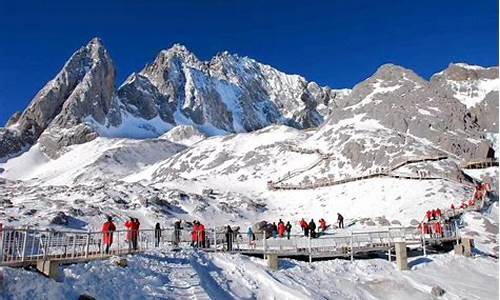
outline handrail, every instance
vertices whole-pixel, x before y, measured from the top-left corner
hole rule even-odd
[[[177,231],[173,228],[165,228],[161,230],[160,241],[155,236],[155,229],[139,229],[136,238],[136,246],[130,240],[131,231],[119,230],[113,232],[113,240],[109,248],[109,252],[106,252],[105,233],[97,231],[57,231],[44,229],[20,228],[4,228],[0,233],[0,265],[11,265],[28,264],[46,260],[57,260],[71,262],[105,258],[114,255],[118,255],[139,253],[157,247],[163,247],[168,243],[176,244],[190,242],[191,238],[190,230]],[[381,245],[390,246],[396,241],[403,240],[413,243],[421,242],[421,233],[414,226],[387,226],[381,229],[348,231],[337,233],[321,232],[320,238],[314,239],[294,234],[289,241],[288,238],[264,239],[264,232],[256,233],[258,241],[252,246],[246,245],[242,237],[243,233],[230,235],[233,245],[232,247],[226,245],[227,235],[223,230],[209,229],[199,239],[204,247],[217,251],[224,248],[229,251],[266,251],[270,253],[274,251],[288,251],[293,250],[298,253],[305,247],[305,242],[309,240],[311,251],[315,253],[324,252],[335,252],[350,246],[346,244],[350,239],[352,247],[356,247],[356,251],[373,250]]]

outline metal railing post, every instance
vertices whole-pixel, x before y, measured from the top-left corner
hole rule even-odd
[[[118,231],[117,232],[117,251],[116,249],[117,254],[120,254],[120,248],[121,244],[120,239],[121,241],[120,234],[122,232]]]
[[[5,233],[2,226],[2,228],[0,228],[0,236],[1,240],[0,249],[0,262],[4,262],[4,257],[5,239]]]
[[[21,260],[22,261],[24,262],[25,259],[25,255],[27,243],[28,233],[29,227],[26,227],[26,229],[24,233],[24,238],[22,247]]]
[[[308,243],[309,259],[309,263],[312,263],[312,256],[311,241],[311,231],[309,231],[308,234]]]
[[[214,227],[214,244],[215,252],[217,252],[217,234],[216,227]]]
[[[350,241],[351,258],[350,256],[351,262],[355,261],[354,260],[354,249],[353,238],[353,234],[351,230]]]
[[[267,257],[266,252],[267,248],[266,239],[266,233],[264,229],[262,233],[263,235],[263,255],[265,260]]]
[[[77,233],[73,234],[73,242],[72,253],[72,257],[74,258],[76,254],[76,244],[77,234],[75,234]]]
[[[90,230],[88,230],[86,238],[85,251],[85,258],[88,258],[89,251],[90,235]]]

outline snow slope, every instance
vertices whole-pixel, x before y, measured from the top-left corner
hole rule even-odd
[[[24,270],[5,268],[0,269],[4,277],[2,299],[77,299],[80,294],[86,294],[101,299],[278,299],[434,299],[429,292],[433,286],[441,286],[446,292],[442,299],[498,299],[498,282],[498,265],[495,259],[484,257],[466,258],[450,254],[432,255],[426,258],[410,258],[411,271],[401,272],[396,270],[395,264],[382,259],[358,260],[353,263],[343,260],[336,260],[308,263],[286,259],[281,259],[281,269],[275,273],[269,270],[262,259],[245,257],[240,255],[216,254],[207,254],[190,250],[184,250],[180,252],[166,252],[154,251],[144,254],[126,257],[130,265],[122,269],[109,260],[68,266],[64,268],[64,277],[61,284]],[[465,273],[467,280],[463,282]]]

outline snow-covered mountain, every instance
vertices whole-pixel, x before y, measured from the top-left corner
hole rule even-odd
[[[223,52],[204,63],[180,44],[160,52],[153,62],[115,88],[115,67],[99,38],[75,52],[55,78],[38,93],[25,111],[14,115],[0,132],[0,195],[4,204],[0,209],[0,214],[14,224],[30,223],[50,226],[53,215],[61,212],[80,221],[80,227],[95,227],[106,213],[119,217],[135,215],[147,222],[159,219],[170,222],[175,218],[189,219],[196,218],[217,225],[232,222],[251,223],[256,219],[277,217],[298,218],[299,214],[325,216],[341,210],[353,220],[370,218],[382,223],[415,223],[426,206],[440,207],[463,200],[472,191],[463,184],[472,179],[460,167],[464,161],[496,157],[498,135],[498,67],[486,68],[454,63],[427,81],[408,69],[390,64],[381,66],[373,75],[350,90],[334,90],[308,81],[298,75],[288,75],[252,59]],[[434,180],[415,181],[411,179],[379,178],[307,190],[269,190],[268,182],[305,187],[318,183],[376,173],[383,171],[411,178],[424,172]],[[391,169],[408,160],[421,157],[436,158]],[[367,209],[367,193],[379,207]],[[203,189],[216,189],[216,195],[203,195]],[[498,172],[490,169],[492,178],[498,178]],[[138,200],[151,199],[149,206]]]
[[[6,128],[0,129],[0,159],[4,160],[20,153],[37,142],[44,153],[53,158],[60,156],[67,146],[85,143],[97,137],[151,138],[160,136],[176,125],[190,125],[209,135],[252,131],[273,124],[284,124],[298,128],[310,128],[320,125],[337,100],[348,94],[349,90],[335,91],[308,81],[297,75],[289,75],[249,58],[223,52],[204,63],[182,45],[175,45],[170,49],[161,51],[154,61],[139,72],[131,75],[119,88],[115,89],[115,67],[107,51],[100,40],[96,38],[73,54],[56,77],[44,86],[24,112],[14,114],[7,123]],[[320,112],[316,109],[320,105]]]

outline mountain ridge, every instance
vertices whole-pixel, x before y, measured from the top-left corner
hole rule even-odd
[[[274,124],[282,124],[300,129],[315,128],[327,122],[338,122],[349,115],[366,113],[386,126],[403,132],[407,130],[413,116],[424,117],[430,113],[421,103],[423,98],[435,98],[450,111],[444,118],[449,121],[449,125],[439,125],[439,121],[429,120],[430,127],[438,127],[443,133],[449,129],[463,127],[466,136],[480,139],[481,131],[498,132],[498,114],[494,109],[498,104],[498,67],[482,67],[453,62],[444,70],[425,80],[411,70],[392,64],[384,64],[371,76],[350,89],[337,90],[321,86],[298,75],[289,75],[248,57],[221,51],[207,61],[201,61],[183,45],[175,44],[169,49],[161,50],[153,61],[137,72],[132,73],[121,85],[117,86],[115,65],[100,38],[93,38],[88,44],[75,51],[58,74],[40,90],[23,113],[15,113],[9,120],[5,128],[0,128],[0,160],[5,160],[20,153],[38,142],[43,152],[51,158],[59,157],[67,146],[88,142],[98,136],[144,138],[158,137],[178,125],[194,126],[205,135],[217,135],[235,132],[249,132]],[[383,105],[384,101],[400,102],[411,101],[415,107],[420,106],[416,112],[404,108],[397,119],[384,117],[393,108]],[[468,157],[485,157],[490,155],[486,145],[480,150],[466,150]],[[458,142],[453,137],[444,148],[472,147],[460,138]],[[419,127],[417,136],[433,139]],[[474,96],[474,107],[464,102]],[[409,97],[406,93],[421,93],[419,97]]]

